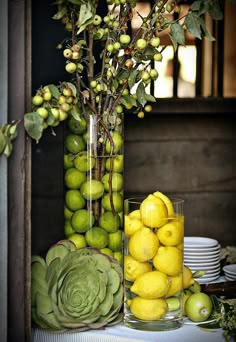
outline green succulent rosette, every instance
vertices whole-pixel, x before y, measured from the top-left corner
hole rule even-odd
[[[84,331],[90,329],[97,329],[107,325],[114,325],[122,320],[122,315],[121,310],[123,303],[123,272],[119,263],[112,257],[102,254],[99,250],[92,248],[86,248],[76,249],[74,243],[68,240],[62,240],[50,247],[47,253],[45,259],[40,256],[33,256],[31,269],[32,273],[31,303],[32,311],[32,319],[35,324],[41,328],[59,331],[64,331],[70,329],[74,329],[77,331]]]

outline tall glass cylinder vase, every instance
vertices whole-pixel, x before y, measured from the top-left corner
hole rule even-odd
[[[65,236],[76,244],[78,249],[86,246],[99,249],[102,253],[114,256],[122,265],[123,259],[122,249],[123,239],[122,233],[123,229],[123,131],[122,118],[112,124],[101,124],[100,120],[92,114],[77,120],[73,117],[69,118],[68,123],[68,130],[65,139],[65,151],[64,160],[65,172],[64,176],[65,190],[65,205],[64,209],[65,225]]]
[[[180,199],[168,198],[160,192],[157,192],[144,198],[134,198],[125,200],[125,221],[124,225],[125,237],[124,266],[125,290],[125,308],[124,323],[129,327],[141,330],[159,331],[176,329],[182,326],[183,260],[183,245],[184,229],[183,200]]]

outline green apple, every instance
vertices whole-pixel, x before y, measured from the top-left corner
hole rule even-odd
[[[79,170],[79,171],[86,172],[92,169],[95,165],[95,158],[89,156],[87,152],[81,152],[74,160],[74,164],[75,168]]]
[[[154,59],[154,61],[162,61],[162,57],[163,58],[161,53],[160,52],[156,52],[153,57]]]
[[[81,134],[85,133],[87,128],[87,123],[86,121],[82,116],[80,120],[76,120],[74,117],[71,117],[68,122],[68,127],[71,132],[75,134]]]
[[[125,34],[121,34],[119,38],[121,44],[128,45],[130,43],[131,39],[131,37],[129,35]]]
[[[147,47],[148,44],[146,40],[142,38],[141,38],[137,40],[136,45],[138,49],[143,50]]]
[[[116,192],[113,192],[112,195],[113,205],[116,213],[118,213],[122,211],[123,207],[123,197],[120,193]],[[107,211],[112,211],[111,201],[110,199],[110,195],[111,194],[107,193],[103,196],[102,200],[102,204],[103,208]]]
[[[36,111],[40,116],[41,117],[44,119],[46,119],[48,116],[48,110],[47,109],[43,107],[39,107]]]
[[[114,147],[112,152],[115,153],[119,152],[121,148],[123,145],[123,139],[120,133],[116,131],[114,131],[110,133],[113,141]],[[111,152],[111,144],[109,139],[107,137],[106,146],[106,152],[109,153]]]
[[[96,26],[101,24],[102,20],[102,19],[99,15],[95,14],[97,15],[94,15],[93,22],[94,25]]]
[[[35,95],[32,99],[32,103],[36,106],[40,106],[44,101],[43,97],[39,95]]]
[[[65,68],[68,73],[74,73],[76,71],[77,67],[75,63],[71,62],[65,65],[67,66]]]
[[[104,190],[104,186],[103,186],[102,182],[99,181],[94,179],[89,179],[82,184],[80,191],[83,197],[87,200],[96,200],[100,198],[103,194]]]
[[[124,167],[124,159],[123,155],[115,155],[117,156],[107,158],[105,165],[106,170],[109,171],[110,171],[112,164],[112,168],[113,172],[122,172]]]
[[[119,173],[115,172],[112,172],[112,191],[116,191],[118,192],[122,190],[123,186],[123,175]],[[102,180],[101,180],[104,186],[105,191],[109,191],[109,187],[110,181],[109,183],[110,177],[110,173],[106,173],[102,178]]]
[[[160,38],[158,37],[153,37],[150,42],[151,46],[155,47],[159,47],[160,43]]]
[[[213,310],[213,305],[211,299],[207,294],[200,292],[193,294],[189,296],[185,304],[185,311],[187,316],[191,321],[196,322],[202,322],[208,319],[210,316]]]
[[[121,226],[121,222],[119,214],[112,215],[114,214],[110,211],[105,211],[100,217],[99,222],[99,226],[106,230],[109,233],[113,233],[117,231],[120,227]]]
[[[63,52],[64,57],[68,59],[72,58],[72,51],[71,50],[67,48],[67,50],[66,48]]]

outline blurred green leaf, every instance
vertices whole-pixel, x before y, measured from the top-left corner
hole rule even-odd
[[[223,18],[223,13],[222,13],[220,5],[219,0],[213,0],[213,1],[209,3],[209,14],[212,18],[214,20],[222,20]]]
[[[30,112],[32,113],[26,113],[24,117],[24,125],[25,129],[30,137],[34,139],[38,142],[41,137],[42,137],[43,127],[43,122],[44,120],[40,117],[38,113],[34,112]]]
[[[138,70],[135,70],[131,72],[128,79],[128,84],[130,88],[130,89],[134,86],[136,82],[136,78],[139,72]]]
[[[194,36],[200,39],[201,39],[201,21],[198,15],[194,12],[190,13],[186,16],[184,23],[188,31]]]
[[[48,87],[51,93],[54,98],[58,99],[60,95],[60,93],[57,87],[58,86],[53,85],[55,84],[50,84],[46,87]]]
[[[4,134],[3,135],[1,128],[0,130],[0,154],[3,152],[6,144],[6,140]]]
[[[177,22],[170,24],[170,32],[172,37],[174,37],[174,38],[178,44],[185,46],[185,35],[183,27]]]
[[[202,29],[204,33],[204,37],[210,41],[215,41],[215,39],[210,33],[207,29],[203,18],[200,18],[200,21]]]
[[[136,91],[137,98],[139,103],[143,106],[145,105],[147,101],[146,97],[146,93],[145,88],[142,82],[140,82]]]
[[[91,4],[90,2],[85,3],[87,4],[82,4],[80,8],[80,12],[78,21],[77,23],[80,28],[79,29],[77,33],[78,34],[82,32],[87,26],[93,23],[93,15],[94,15]],[[77,0],[72,0],[75,1]]]

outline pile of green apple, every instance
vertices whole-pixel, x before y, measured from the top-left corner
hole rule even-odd
[[[123,156],[122,151],[123,143],[122,132],[115,130],[110,133],[114,144],[111,155],[111,144],[108,139],[103,145],[105,150],[102,156],[95,156],[91,151],[91,147],[94,143],[91,134],[91,123],[82,117],[81,120],[77,120],[72,116],[70,116],[67,123],[67,131],[65,139],[64,170],[64,183],[65,187],[64,214],[65,221],[64,230],[65,236],[70,240],[74,242],[78,249],[88,246],[99,249],[103,253],[114,257],[122,264],[122,244],[123,206]]]

